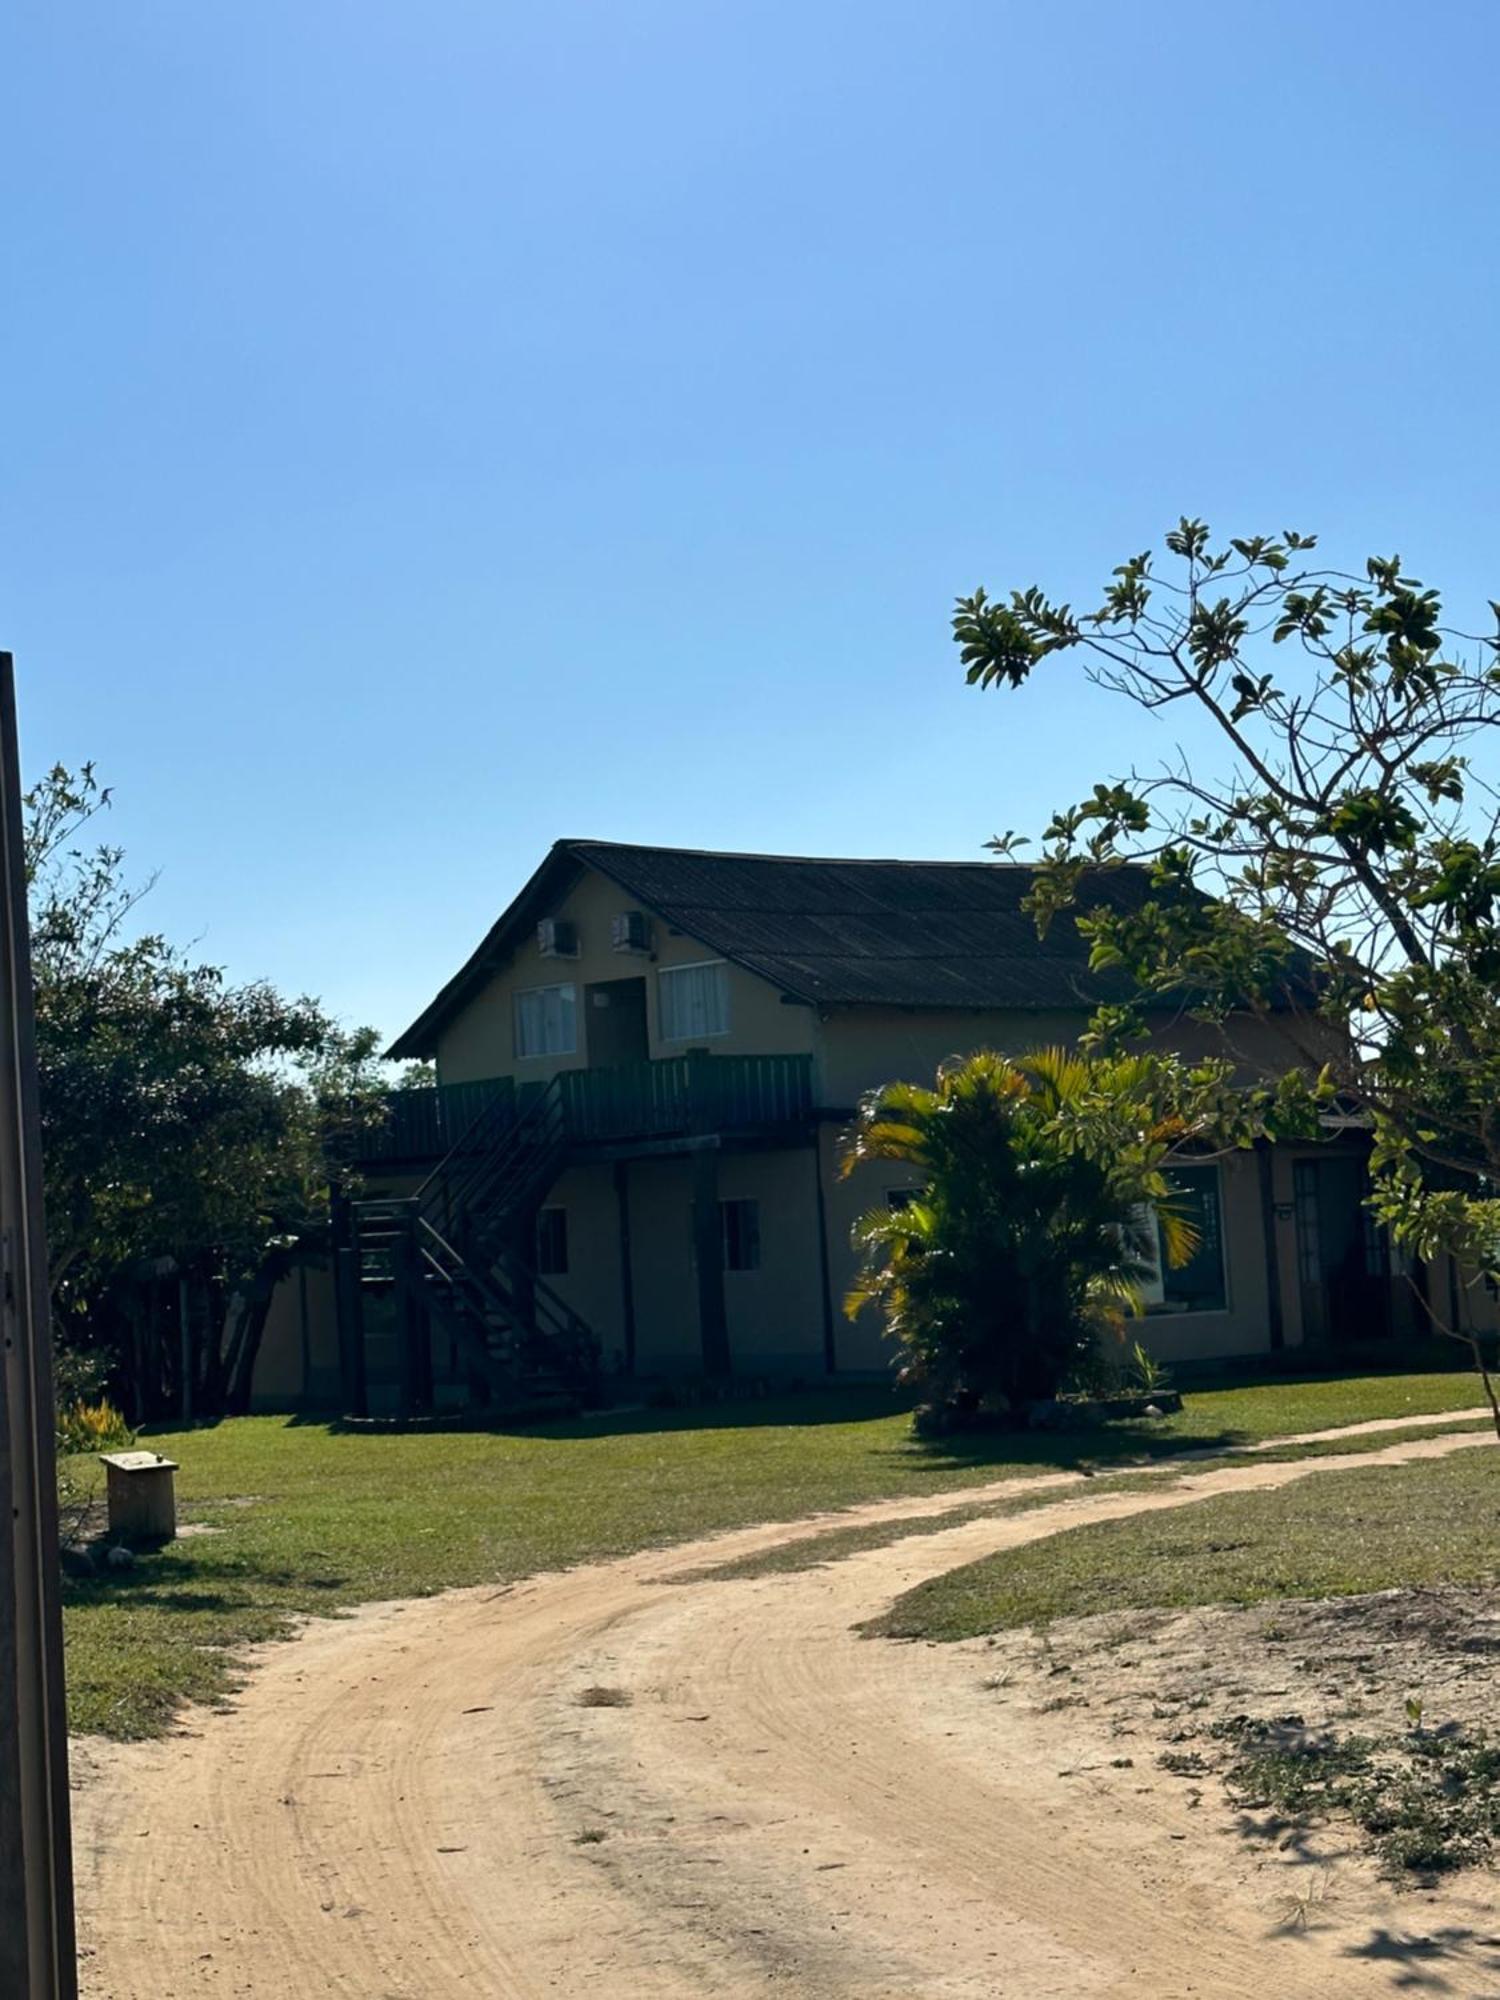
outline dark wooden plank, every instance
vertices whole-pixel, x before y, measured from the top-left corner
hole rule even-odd
[[[40,1130],[12,656],[0,652],[0,1041],[0,1250],[5,1266],[0,1328],[0,1993],[13,2000],[74,2000],[77,1994],[61,1622],[58,1595],[58,1538],[49,1305],[42,1212]]]

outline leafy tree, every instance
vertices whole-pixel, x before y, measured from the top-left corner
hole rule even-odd
[[[87,844],[87,829],[110,799],[87,765],[77,774],[56,767],[27,795],[26,822],[52,1303],[63,1350],[108,1349],[138,1414],[150,1413],[185,1385],[160,1373],[180,1366],[181,1342],[151,1361],[136,1351],[131,1320],[144,1282],[167,1272],[189,1284],[194,1409],[244,1408],[271,1290],[327,1214],[326,1146],[346,1129],[378,1115],[379,1079],[373,1031],[344,1032],[311,999],[285,999],[264,982],[234,987],[217,967],[195,963],[159,934],[129,935],[129,921],[143,892],[127,884],[119,847]]]
[[[1203,1145],[1249,1144],[1278,1112],[1271,1095],[1239,1092],[1226,1062],[1189,1067],[1170,1057],[1142,1054],[1091,1056],[1052,1048],[1011,1059],[986,1051],[942,1068],[931,1088],[900,1081],[868,1095],[848,1139],[842,1167],[847,1174],[869,1160],[900,1161],[921,1182],[922,1194],[904,1206],[871,1209],[855,1228],[865,1267],[846,1304],[851,1315],[874,1303],[903,1351],[902,1378],[921,1387],[939,1411],[964,1412],[994,1401],[1020,1418],[1031,1401],[1050,1397],[1106,1329],[1118,1333],[1139,1304],[1148,1203],[1158,1213],[1170,1262],[1186,1262],[1197,1238],[1174,1202],[1169,1166]]]
[[[1452,1251],[1475,1281],[1500,1265],[1500,783],[1493,752],[1500,711],[1500,604],[1490,604],[1496,632],[1464,632],[1446,622],[1439,594],[1405,572],[1399,557],[1372,557],[1355,571],[1320,564],[1309,534],[1254,535],[1216,543],[1204,522],[1185,519],[1167,536],[1164,568],[1146,551],[1119,564],[1094,607],[1080,612],[1029,587],[997,600],[980,590],[958,602],[953,626],[971,684],[1021,686],[1056,655],[1077,654],[1091,679],[1160,717],[1192,717],[1221,747],[1223,768],[1209,776],[1182,751],[1159,772],[1114,774],[1048,825],[1032,907],[1041,927],[1076,904],[1087,873],[1129,859],[1148,865],[1152,892],[1137,909],[1095,908],[1076,916],[1098,966],[1124,966],[1148,993],[1177,992],[1225,1024],[1239,1009],[1273,1013],[1303,1059],[1373,1135],[1374,1212],[1419,1259]],[[1112,1010],[1100,1030],[1115,1037],[1136,1026],[1129,1008]],[[1479,1343],[1432,1310],[1441,1329]]]

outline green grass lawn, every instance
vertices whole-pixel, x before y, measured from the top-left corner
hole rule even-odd
[[[184,1698],[213,1699],[232,1685],[236,1650],[286,1631],[293,1617],[609,1557],[721,1529],[878,1499],[928,1495],[1048,1469],[1102,1468],[1343,1423],[1465,1408],[1479,1400],[1474,1377],[1447,1373],[1229,1382],[1191,1393],[1184,1412],[1162,1422],[1116,1423],[1088,1432],[917,1443],[885,1388],[820,1393],[695,1411],[609,1414],[527,1432],[353,1433],[310,1422],[251,1417],[201,1429],[154,1431],[150,1444],[178,1461],[181,1516],[221,1532],[187,1537],[123,1570],[67,1579],[65,1603],[72,1727],[126,1738],[160,1731]]]
[[[1211,1497],[1165,1513],[1091,1524],[961,1567],[910,1591],[866,1630],[884,1636],[951,1641],[1051,1620],[1115,1611],[1346,1596],[1392,1588],[1493,1583],[1500,1578],[1500,1530],[1497,1526],[1500,1462],[1495,1448],[1482,1446],[1438,1461],[1310,1476],[1282,1490]]]

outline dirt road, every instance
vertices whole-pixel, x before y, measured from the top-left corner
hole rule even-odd
[[[1434,1902],[1384,1887],[1360,1857],[1319,1855],[1316,1921],[1308,1920],[1308,1851],[1252,1849],[1217,1794],[1198,1803],[1149,1758],[1133,1764],[1079,1711],[993,1699],[983,1646],[902,1646],[856,1638],[849,1628],[910,1585],[961,1562],[1073,1526],[1346,1468],[1400,1463],[1490,1441],[1426,1436],[1358,1455],[1214,1468],[1144,1493],[1060,1477],[1057,1501],[868,1549],[830,1566],[740,1580],[673,1580],[828,1524],[758,1529],[521,1584],[366,1610],[265,1651],[230,1713],[193,1716],[183,1734],[141,1746],[79,1745],[76,1796],[79,1890],[90,2000],[343,1996],[350,2000],[698,1999],[780,1992],[813,2000],[1066,2000],[1129,1995],[1142,2000],[1332,2000],[1411,1991],[1468,1997],[1500,1994],[1500,1946],[1489,1877],[1466,1877]],[[841,1513],[839,1526],[973,1506],[974,1491]]]

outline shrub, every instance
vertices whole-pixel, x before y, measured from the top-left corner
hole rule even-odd
[[[865,1267],[846,1304],[851,1315],[873,1302],[902,1351],[901,1378],[932,1397],[928,1428],[987,1407],[1021,1418],[1031,1402],[1051,1399],[1067,1377],[1086,1377],[1101,1333],[1122,1337],[1128,1315],[1139,1309],[1138,1285],[1152,1265],[1156,1231],[1170,1263],[1184,1263],[1196,1247],[1196,1235],[1175,1204],[1167,1163],[1218,1124],[1221,1078],[1207,1070],[1188,1073],[1169,1058],[1089,1056],[1049,1048],[1013,1059],[985,1051],[943,1068],[932,1088],[893,1082],[865,1099],[846,1149],[844,1171],[872,1159],[902,1162],[920,1178],[923,1192],[901,1208],[873,1208],[855,1227]]]
[[[78,1399],[59,1411],[57,1417],[57,1449],[59,1456],[96,1452],[128,1445],[134,1441],[134,1434],[121,1413],[105,1398],[91,1404]]]

